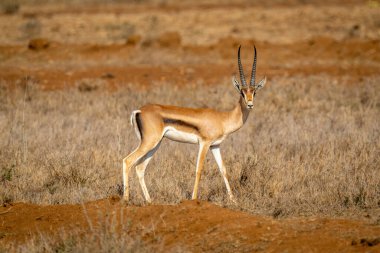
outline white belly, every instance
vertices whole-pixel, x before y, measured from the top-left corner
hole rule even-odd
[[[166,127],[165,129],[164,136],[171,140],[180,142],[191,143],[195,144],[199,142],[199,139],[197,135],[190,133],[180,131],[172,127]]]

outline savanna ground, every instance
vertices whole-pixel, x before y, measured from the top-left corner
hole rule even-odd
[[[338,1],[225,1],[111,1],[65,1],[1,1],[0,28],[0,196],[0,251],[41,252],[104,252],[149,251],[198,252],[202,251],[239,252],[267,251],[274,252],[354,252],[358,251],[375,252],[380,250],[380,5],[377,1],[348,1],[342,4]],[[241,44],[246,76],[250,74],[254,43],[258,50],[257,80],[266,74],[268,81],[266,87],[258,93],[253,110],[245,126],[222,143],[222,152],[237,204],[228,200],[224,184],[212,156],[208,155],[202,177],[198,201],[190,201],[195,174],[197,146],[164,141],[148,167],[145,178],[154,203],[146,206],[135,172],[130,177],[131,204],[127,205],[118,201],[121,194],[121,162],[139,143],[129,123],[130,113],[147,102],[192,107],[209,107],[227,111],[238,101],[238,95],[231,84],[231,76],[237,73],[236,47]]]

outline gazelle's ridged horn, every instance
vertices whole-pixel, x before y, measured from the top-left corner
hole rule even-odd
[[[251,75],[250,86],[255,86],[255,81],[256,69],[257,55],[256,51],[256,47],[254,45],[254,59]]]
[[[239,71],[241,83],[243,86],[247,86],[243,70],[243,67],[241,62],[240,53],[241,46],[239,46],[238,53],[238,61]]]

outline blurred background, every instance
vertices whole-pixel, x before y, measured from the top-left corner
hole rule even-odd
[[[380,71],[380,4],[379,0],[319,1],[296,0],[248,1],[206,0],[202,1],[146,0],[127,1],[83,0],[1,0],[0,5],[0,154],[1,173],[0,202],[24,201],[50,204],[86,201],[121,194],[121,161],[138,143],[129,122],[130,113],[147,102],[192,107],[210,107],[220,110],[231,109],[239,98],[231,84],[231,76],[237,73],[237,47],[242,44],[242,58],[246,76],[250,75],[254,44],[258,51],[257,81],[265,75],[269,78],[266,87],[257,95],[255,108],[245,127],[224,142],[222,150],[239,207],[252,212],[280,216],[323,213],[341,215],[350,212],[360,215],[380,207],[380,123]],[[175,203],[190,196],[195,173],[197,147],[165,141],[147,169],[146,180],[153,199],[159,203]],[[200,190],[200,198],[229,205],[225,188],[212,157],[208,156]],[[136,176],[131,174],[132,203],[144,203]]]

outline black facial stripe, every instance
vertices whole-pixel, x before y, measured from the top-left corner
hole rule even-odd
[[[199,128],[196,126],[183,121],[174,119],[164,118],[164,123],[168,124],[172,124],[188,127],[193,129],[197,131],[199,131]]]

